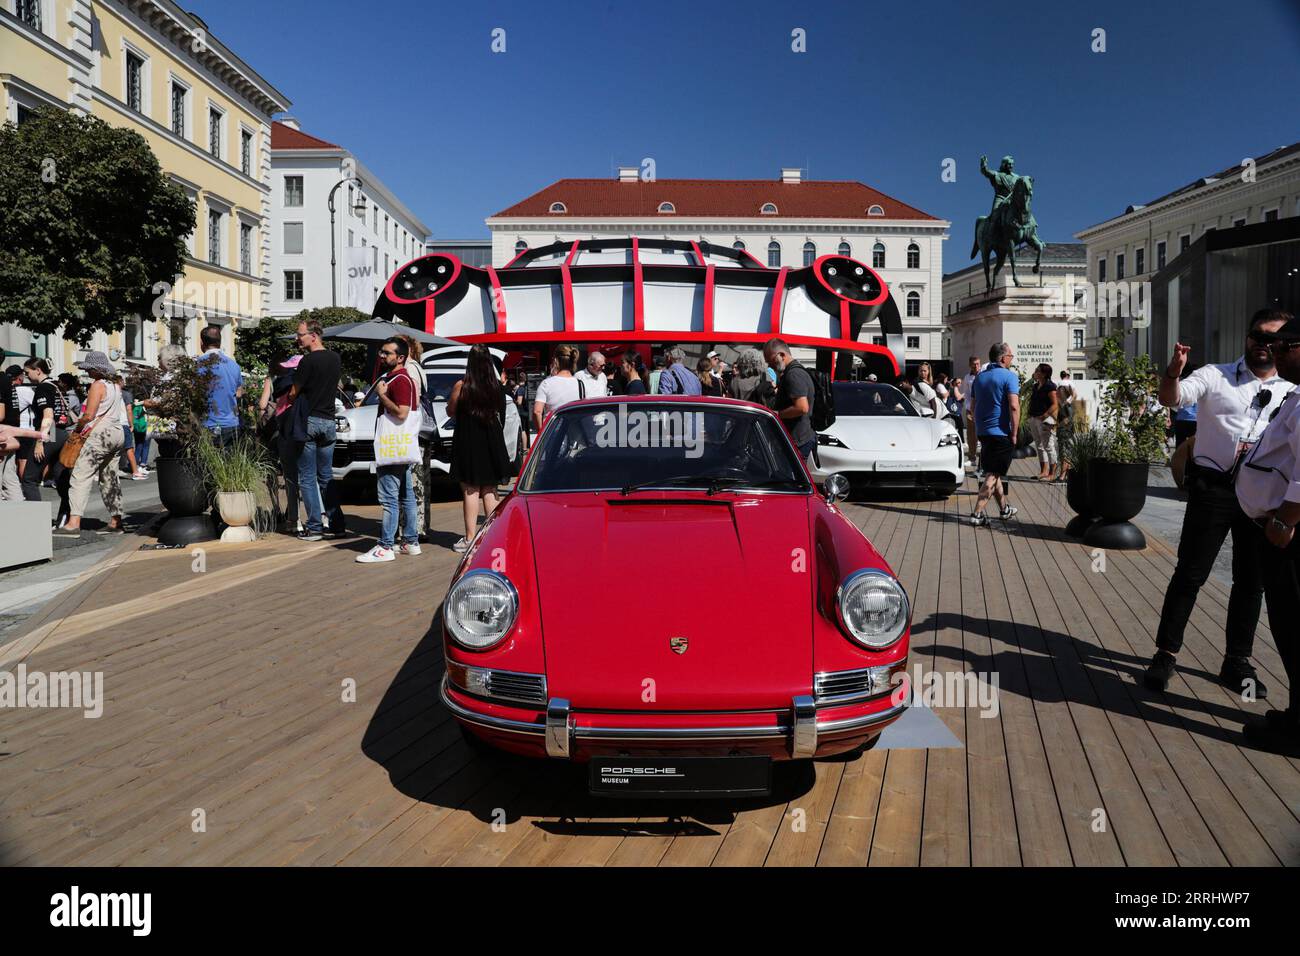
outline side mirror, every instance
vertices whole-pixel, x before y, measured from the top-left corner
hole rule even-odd
[[[850,490],[850,483],[844,475],[839,473],[833,473],[824,480],[822,488],[824,497],[827,502],[834,503],[844,500],[848,497]]]

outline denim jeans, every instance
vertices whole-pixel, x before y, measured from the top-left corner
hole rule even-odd
[[[240,436],[241,428],[237,425],[233,426],[205,426],[211,435],[215,444],[219,448],[224,448],[235,443]]]
[[[308,440],[299,447],[297,466],[300,496],[307,513],[306,531],[319,535],[323,531],[322,510],[328,512],[330,531],[343,531],[344,517],[336,502],[331,484],[333,451],[336,438],[336,425],[334,419],[311,416],[308,420]]]
[[[404,465],[378,466],[377,471],[378,497],[383,509],[383,513],[379,545],[389,549],[393,548],[398,527],[400,510],[402,543],[418,543],[417,510],[411,464]]]

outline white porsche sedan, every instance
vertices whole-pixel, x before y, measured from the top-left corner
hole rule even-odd
[[[813,475],[819,482],[835,472],[844,475],[854,489],[911,488],[947,497],[953,495],[964,479],[962,440],[951,422],[922,416],[912,402],[891,384],[861,382],[833,382],[836,421],[818,435]]]

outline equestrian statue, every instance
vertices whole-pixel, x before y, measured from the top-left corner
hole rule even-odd
[[[1027,245],[1033,247],[1037,255],[1032,271],[1039,274],[1044,244],[1038,236],[1036,222],[1031,211],[1033,178],[1015,174],[1013,157],[1004,156],[997,172],[989,170],[986,156],[981,156],[980,171],[993,185],[994,197],[990,215],[976,219],[972,257],[979,251],[986,280],[986,291],[991,291],[1004,262],[1009,263],[1014,284],[1020,286],[1015,269],[1015,249]],[[997,262],[990,278],[989,263],[991,254],[996,254]]]

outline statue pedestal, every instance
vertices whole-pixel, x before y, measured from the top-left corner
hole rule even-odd
[[[1021,276],[1022,287],[1012,286],[1005,271],[998,284],[990,293],[960,299],[958,311],[944,316],[951,338],[951,357],[956,368],[965,369],[968,356],[974,355],[987,363],[990,346],[998,342],[1009,342],[1014,352],[1014,363],[1027,377],[1039,363],[1048,363],[1056,373],[1067,367],[1070,348],[1070,318],[1075,309],[1065,307],[1060,286],[1039,287],[1037,275]],[[979,274],[976,281],[982,285],[983,277]]]

